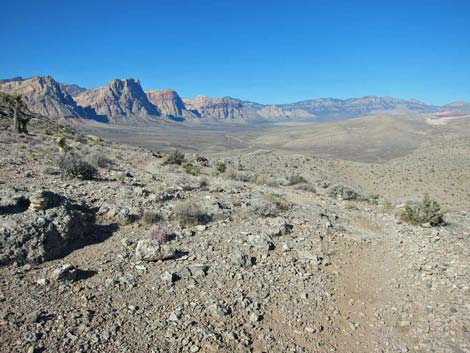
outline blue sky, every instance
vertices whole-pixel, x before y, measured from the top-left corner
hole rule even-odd
[[[470,100],[470,1],[434,0],[382,1],[322,1],[276,0],[226,1],[222,0],[166,1],[126,1],[112,0],[78,1],[20,1],[3,2],[0,17],[0,38],[2,45],[0,60],[0,77],[44,75],[49,74],[59,81],[78,84],[88,88],[104,85],[113,78],[134,77],[140,79],[144,89],[175,88],[184,98],[201,94],[212,96],[230,96],[266,103],[284,103],[319,97],[334,97],[343,98],[370,95],[388,95],[403,98],[416,98],[430,103],[441,104],[456,100]]]

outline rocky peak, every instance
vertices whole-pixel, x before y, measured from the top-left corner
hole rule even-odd
[[[105,86],[91,90],[85,91],[76,96],[75,99],[80,106],[93,109],[97,115],[107,116],[108,118],[134,116],[155,116],[160,115],[158,108],[149,101],[138,80],[130,78],[128,79],[115,79]]]
[[[36,76],[29,79],[22,80],[18,79],[10,80],[0,84],[0,91],[5,92],[10,94],[15,93],[22,94],[24,99],[30,110],[45,116],[54,117],[77,117],[84,114],[81,109],[67,92],[63,90],[62,86],[50,76]]]
[[[243,102],[237,99],[226,97],[221,97],[211,98],[204,96],[198,96],[195,98],[187,101],[187,106],[191,109],[197,111],[202,118],[205,118],[219,120],[234,120],[239,119],[244,120],[259,117],[255,109],[249,106],[244,106]]]
[[[184,103],[176,91],[169,89],[165,90],[156,90],[146,91],[147,96],[150,102],[156,106],[157,106],[161,113],[173,117],[183,117],[184,112],[186,108]]]

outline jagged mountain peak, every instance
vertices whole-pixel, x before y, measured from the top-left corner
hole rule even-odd
[[[24,99],[30,110],[39,114],[52,117],[79,117],[85,114],[69,94],[62,88],[61,84],[56,81],[50,76],[35,76],[28,79],[15,79],[0,83],[0,91],[8,93],[17,93],[22,94]]]
[[[79,105],[85,108],[91,109],[98,115],[107,117],[111,119],[132,116],[136,117],[151,116],[157,116],[161,114],[158,108],[149,101],[147,96],[140,85],[140,81],[132,78],[125,79],[114,79],[105,86],[90,90],[85,91],[76,96],[75,99]]]
[[[184,118],[186,109],[184,102],[175,90],[169,89],[163,90],[150,90],[145,92],[150,102],[156,106],[157,106],[161,113],[171,117]]]

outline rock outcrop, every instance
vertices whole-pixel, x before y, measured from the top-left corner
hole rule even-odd
[[[186,110],[184,103],[176,91],[172,90],[151,90],[146,92],[148,98],[151,103],[158,107],[158,108],[162,114],[172,117],[183,117]]]
[[[263,106],[255,103],[246,102],[229,97],[221,97],[211,98],[204,96],[198,96],[193,99],[189,99],[185,101],[186,106],[191,110],[196,112],[203,119],[208,119],[221,121],[222,120],[250,120],[262,118],[256,111]]]
[[[0,84],[0,91],[11,94],[16,93],[21,94],[29,109],[34,112],[49,117],[79,117],[85,115],[84,111],[76,103],[73,99],[63,88],[60,83],[56,82],[51,76],[40,77],[38,76],[28,79],[17,78],[9,80]]]
[[[65,197],[51,192],[42,192],[33,195],[30,199],[31,205],[28,210],[23,207],[25,198],[21,203],[16,202],[14,207],[8,212],[0,229],[0,264],[4,265],[12,263],[23,264],[29,263],[36,264],[59,257],[72,250],[74,242],[80,240],[85,240],[91,230],[94,223],[94,215],[89,211],[75,204]]]
[[[80,106],[84,108],[91,109],[99,116],[105,116],[112,120],[117,118],[159,116],[160,112],[158,108],[149,101],[138,80],[131,79],[116,79],[107,85],[99,88],[85,91],[74,98]]]

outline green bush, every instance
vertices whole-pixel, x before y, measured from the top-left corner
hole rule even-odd
[[[61,172],[64,177],[68,177],[77,178],[83,180],[90,180],[96,177],[97,173],[97,169],[87,162],[73,155],[70,155],[65,157],[60,160],[58,165],[61,170]]]
[[[190,163],[187,163],[183,165],[183,168],[186,173],[196,176],[200,174],[200,167],[194,165]]]
[[[165,165],[172,164],[180,165],[184,162],[185,158],[185,155],[179,151],[177,150],[166,156],[166,159],[164,163]]]
[[[216,168],[219,173],[225,173],[226,169],[226,164],[223,162],[217,162]]]
[[[399,214],[401,220],[414,225],[420,225],[428,223],[432,226],[436,226],[445,224],[444,219],[444,213],[441,208],[438,202],[430,198],[428,194],[426,194],[421,202],[413,204],[406,205],[404,210]]]

